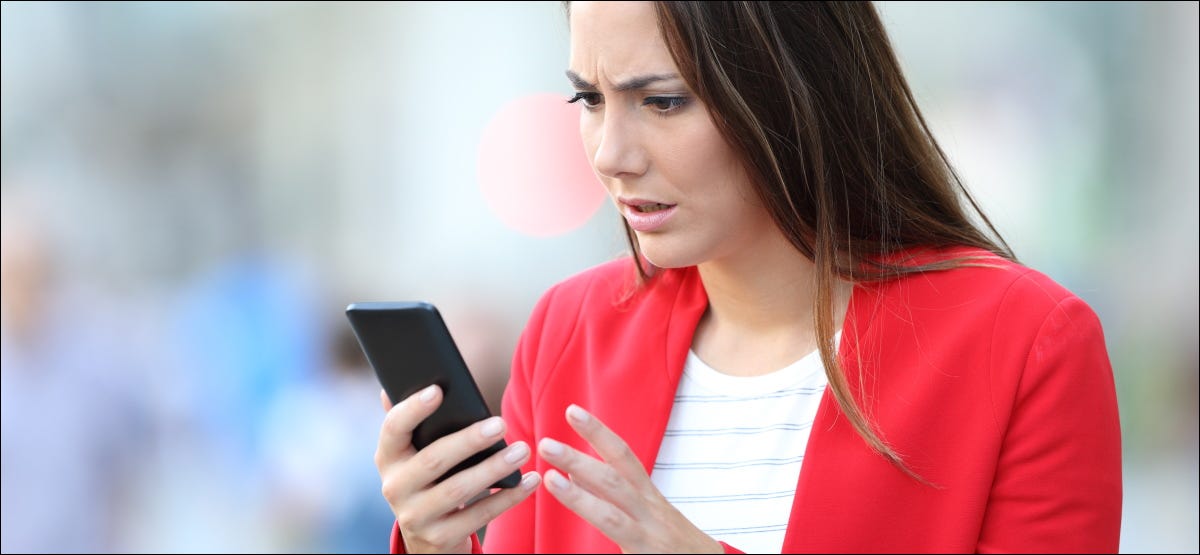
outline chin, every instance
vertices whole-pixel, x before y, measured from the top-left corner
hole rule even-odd
[[[681,268],[696,265],[708,259],[698,249],[684,245],[680,245],[673,241],[668,241],[660,237],[645,237],[639,235],[639,246],[642,254],[650,263],[659,268]]]

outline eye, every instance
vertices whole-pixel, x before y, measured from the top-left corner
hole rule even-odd
[[[601,101],[601,94],[594,92],[577,92],[573,97],[567,100],[568,103],[574,103],[582,100],[585,107],[590,109],[599,105]]]
[[[648,97],[643,101],[643,105],[649,106],[659,113],[664,115],[669,112],[673,111],[687,104],[689,98],[681,96],[655,96]]]

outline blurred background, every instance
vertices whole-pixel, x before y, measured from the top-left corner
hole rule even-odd
[[[392,516],[381,496],[372,457],[381,418],[377,384],[345,322],[345,305],[364,300],[427,300],[437,304],[491,402],[497,403],[517,336],[539,295],[551,284],[625,251],[618,218],[587,171],[566,99],[567,28],[559,3],[74,3],[2,3],[2,268],[3,552],[386,552]],[[1022,260],[1074,290],[1100,314],[1114,367],[1124,431],[1125,499],[1122,552],[1197,552],[1198,76],[1197,3],[903,3],[879,2],[879,7],[918,100],[967,184]]]

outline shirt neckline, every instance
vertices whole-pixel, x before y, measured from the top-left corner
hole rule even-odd
[[[684,377],[693,381],[705,389],[721,395],[737,397],[765,395],[808,384],[817,385],[824,385],[826,381],[823,365],[819,355],[819,350],[814,350],[782,368],[769,373],[755,376],[735,376],[719,372],[700,359],[693,349],[689,348],[684,369]],[[841,330],[834,337],[835,349],[840,342]]]

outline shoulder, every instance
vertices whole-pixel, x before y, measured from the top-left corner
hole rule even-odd
[[[928,253],[915,260],[919,262],[957,260],[959,266],[947,270],[929,271],[878,284],[873,287],[886,301],[901,302],[918,307],[928,307],[941,310],[970,309],[992,313],[998,318],[1025,318],[1035,320],[1043,319],[1057,308],[1066,305],[1087,305],[1078,296],[1042,272],[1024,265],[978,249],[959,248]]]
[[[1001,359],[1018,364],[1047,344],[1074,344],[1076,348],[1103,349],[1104,339],[1099,319],[1090,306],[1075,294],[1040,271],[978,249],[951,249],[913,260],[917,264],[955,259],[959,265],[950,269],[921,272],[890,280],[861,284],[856,290],[847,324],[865,339],[908,346],[916,355],[936,343],[949,357],[961,359],[969,352],[993,361]]]
[[[957,249],[940,253],[961,261],[961,265],[947,270],[921,272],[892,280],[864,285],[853,316],[859,334],[925,360],[914,367],[925,367],[933,356],[943,365],[972,365],[988,369],[997,380],[1015,383],[1028,368],[1047,366],[1060,356],[1097,361],[1096,368],[1107,368],[1107,354],[1100,320],[1092,308],[1075,294],[1040,271],[980,250]]]

